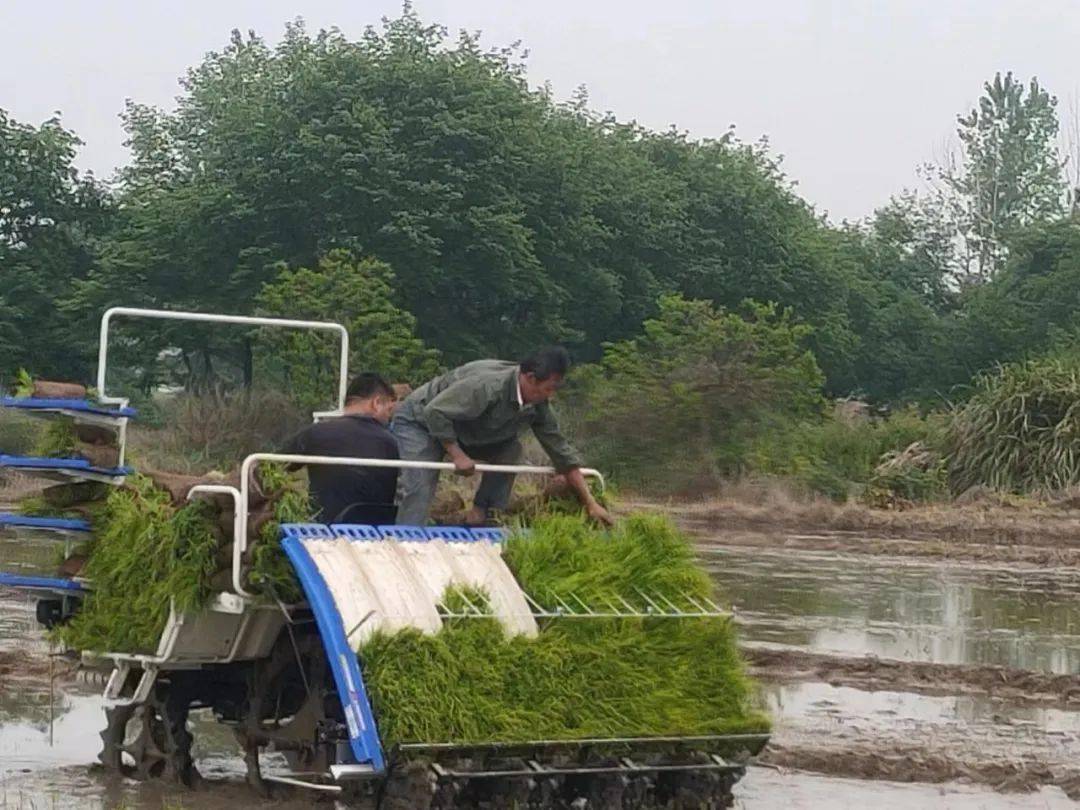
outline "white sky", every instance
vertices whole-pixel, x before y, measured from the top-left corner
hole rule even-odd
[[[1075,0],[803,0],[455,0],[415,0],[423,20],[483,32],[485,45],[500,46],[521,39],[530,51],[529,74],[535,85],[550,80],[557,97],[566,99],[579,83],[588,86],[593,107],[660,129],[674,124],[696,136],[720,136],[731,123],[746,141],[767,134],[803,195],[834,219],[864,217],[896,191],[915,183],[914,166],[933,158],[953,131],[955,115],[971,106],[994,71],[1011,69],[1024,79],[1034,75],[1061,99],[1063,115],[1080,87],[1076,56],[1080,35],[1080,3]],[[208,50],[222,48],[232,28],[251,29],[276,42],[287,20],[302,15],[312,31],[335,24],[351,37],[384,15],[398,16],[398,0],[187,0],[183,2],[112,0],[0,0],[0,106],[24,123],[39,123],[57,110],[85,142],[78,164],[104,177],[127,159],[118,117],[125,98],[169,107],[179,90],[176,79]]]

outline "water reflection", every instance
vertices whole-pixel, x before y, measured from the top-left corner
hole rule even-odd
[[[12,774],[93,762],[102,745],[98,733],[104,724],[100,697],[62,695],[57,698],[58,702],[51,730],[47,705],[27,706],[28,711],[21,716],[8,716],[0,727],[0,778],[8,777]]]
[[[872,806],[876,810],[910,810],[914,808],[948,808],[952,810],[1063,810],[1077,806],[1058,788],[1046,788],[1031,794],[995,794],[991,788],[950,783],[942,785],[906,784],[884,781],[867,781],[819,776],[798,772],[779,772],[765,768],[750,768],[746,776],[735,788],[737,810],[861,810]]]
[[[813,553],[708,546],[702,549],[705,561],[727,598],[738,608],[746,640],[792,645],[825,652],[949,663],[996,664],[1055,673],[1080,672],[1080,574],[1066,569],[1008,569],[959,563],[916,564],[899,560]]]
[[[883,690],[870,692],[816,682],[793,684],[766,684],[761,689],[770,713],[782,723],[792,725],[833,723],[841,725],[856,722],[864,727],[879,724],[895,732],[898,726],[954,725],[970,729],[987,726],[1008,727],[1011,735],[1018,729],[1027,729],[1075,741],[1080,733],[1080,713],[1027,705],[1018,705],[984,696],[931,696]]]

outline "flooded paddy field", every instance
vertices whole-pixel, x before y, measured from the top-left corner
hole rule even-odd
[[[773,740],[761,763],[781,769],[768,778],[752,770],[743,788],[746,807],[769,807],[774,790],[797,806],[813,794],[818,775],[838,780],[827,806],[902,805],[954,807],[1069,807],[1080,791],[1080,570],[1066,565],[997,562],[932,554],[891,554],[896,542],[928,542],[893,537],[881,552],[855,547],[860,539],[850,533],[712,531],[703,534],[699,554],[734,609],[750,667],[763,684],[763,697],[775,720]]]
[[[700,540],[700,556],[736,613],[750,666],[763,685],[761,699],[773,715],[776,729],[768,752],[737,787],[737,806],[746,810],[805,808],[1070,808],[1080,791],[1080,573],[1068,565],[891,553],[849,548],[856,540],[847,532],[837,541],[829,532],[793,533],[729,531],[713,526],[691,526]],[[103,722],[99,684],[80,682],[68,661],[53,656],[28,598],[0,589],[0,808],[286,808],[311,806],[311,794],[284,794],[268,801],[254,796],[243,782],[243,763],[229,730],[197,715],[194,730],[202,785],[193,791],[106,777],[93,769]],[[28,572],[52,565],[49,552],[16,542],[18,564]]]

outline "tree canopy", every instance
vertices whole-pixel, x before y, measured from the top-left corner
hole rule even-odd
[[[91,176],[82,175],[72,166],[79,139],[55,118],[35,127],[19,123],[0,108],[0,359],[0,372],[9,375],[20,367],[47,369],[52,373],[75,378],[86,376],[87,367],[80,353],[73,350],[62,304],[76,282],[91,272],[96,256],[95,239],[102,233],[109,212],[104,192]]]
[[[943,196],[901,193],[863,224],[832,226],[796,193],[767,142],[744,143],[731,132],[700,141],[674,129],[660,132],[593,112],[583,91],[564,104],[529,86],[520,49],[485,49],[474,34],[452,37],[407,9],[354,41],[334,29],[311,34],[297,21],[274,46],[254,34],[239,34],[186,73],[173,111],[130,102],[122,113],[132,157],[108,189],[71,168],[78,140],[55,120],[33,128],[0,114],[0,334],[4,374],[24,364],[38,374],[87,378],[94,321],[106,306],[125,304],[240,313],[310,314],[347,321],[362,332],[355,364],[389,365],[391,374],[415,378],[429,372],[434,350],[445,366],[480,356],[517,357],[546,342],[566,343],[578,360],[597,361],[608,343],[629,340],[677,294],[732,313],[749,301],[776,306],[802,327],[830,395],[857,394],[884,401],[947,396],[979,370],[1072,333],[1075,307],[1062,290],[1079,247],[1063,205],[1055,99],[1036,81],[1024,84],[1008,73],[987,84],[978,106],[958,120],[962,159],[936,173]],[[251,334],[161,326],[130,333],[125,352],[147,369],[164,356],[183,360],[171,373],[142,375],[144,390],[163,379],[198,386],[223,368],[249,382],[258,352]]]

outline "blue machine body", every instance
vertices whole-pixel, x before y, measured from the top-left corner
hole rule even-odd
[[[84,585],[69,579],[48,577],[20,575],[0,572],[0,586],[8,587],[16,589],[73,595],[84,593],[87,589]]]
[[[375,773],[382,773],[386,767],[385,757],[357,657],[347,639],[346,630],[326,583],[303,543],[308,540],[346,538],[357,543],[387,538],[414,541],[437,539],[453,542],[467,542],[479,540],[501,542],[507,534],[501,529],[471,529],[460,527],[374,526],[347,524],[324,525],[323,524],[286,524],[281,526],[282,545],[294,568],[316,620],[346,718],[350,739],[350,749],[357,763],[371,767]]]
[[[108,408],[96,403],[85,400],[44,398],[38,398],[0,397],[0,407],[53,412],[61,412],[75,414],[83,413],[92,415],[118,418],[132,418],[136,417],[136,411],[130,407],[120,408]]]
[[[91,531],[91,527],[88,521],[76,518],[67,518],[30,516],[14,513],[0,513],[0,528],[20,528],[67,533],[75,532],[86,533]]]
[[[68,471],[93,473],[106,476],[119,477],[127,476],[134,471],[128,466],[116,467],[99,467],[82,458],[59,458],[20,456],[0,454],[0,467],[31,471]]]

